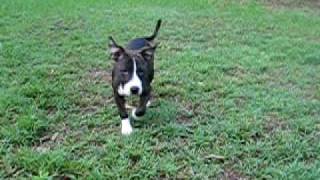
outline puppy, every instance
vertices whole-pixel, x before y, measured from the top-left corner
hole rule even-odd
[[[111,56],[115,63],[112,72],[112,86],[113,88],[115,101],[118,109],[121,120],[121,133],[124,135],[128,135],[132,133],[133,129],[131,125],[130,120],[128,114],[126,110],[125,101],[125,97],[133,95],[139,96],[140,100],[138,107],[133,109],[131,113],[133,118],[136,119],[144,115],[146,111],[147,105],[150,99],[151,88],[151,84],[154,76],[154,56],[158,43],[157,45],[154,41],[158,34],[161,24],[161,20],[158,20],[156,27],[152,35],[147,37],[138,38],[131,40],[125,48],[117,44],[115,40],[110,36],[109,39],[110,42],[109,45]]]

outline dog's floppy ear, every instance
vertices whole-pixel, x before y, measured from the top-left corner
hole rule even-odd
[[[116,43],[114,39],[110,36],[109,37],[109,48],[111,55],[112,59],[116,61],[120,58],[119,57],[125,53],[125,49]]]
[[[143,48],[140,52],[144,59],[147,60],[151,60],[153,58],[155,51],[158,46],[158,42],[157,44],[148,46],[148,47]]]

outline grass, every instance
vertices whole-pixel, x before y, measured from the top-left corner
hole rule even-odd
[[[47,1],[27,0],[21,1],[1,1],[0,13],[0,177],[16,179],[26,178],[41,179],[59,178],[84,179],[143,179],[156,178],[235,179],[320,179],[320,173],[320,18],[316,1],[309,0],[305,7],[301,1],[282,0],[280,5],[263,1],[225,1],[221,0],[197,1],[193,0],[179,1],[132,0],[128,1],[69,1],[55,0]],[[141,121],[134,123],[135,131],[129,138],[120,135],[120,122],[113,98],[110,82],[112,62],[106,52],[107,38],[112,34],[122,45],[131,38],[151,33],[158,17],[164,21],[159,38],[161,45],[156,54],[156,74],[154,85],[154,106]]]

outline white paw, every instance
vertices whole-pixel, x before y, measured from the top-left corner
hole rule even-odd
[[[121,133],[124,135],[130,135],[133,131],[133,129],[130,123],[130,122],[129,118],[125,118],[127,119],[123,119],[121,122]]]
[[[140,118],[136,116],[136,108],[133,108],[131,112],[132,118],[136,120],[139,120]]]
[[[146,105],[148,107],[152,106],[151,105],[151,101],[149,100]]]

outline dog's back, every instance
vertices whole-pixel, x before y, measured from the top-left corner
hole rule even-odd
[[[161,25],[161,20],[158,20],[156,26],[156,27],[153,34],[152,35],[148,37],[138,38],[131,40],[126,47],[127,49],[136,50],[140,49],[144,47],[149,46],[157,35]]]
[[[148,46],[148,42],[149,43],[145,38],[137,38],[135,39],[134,39],[128,43],[129,44],[125,47],[128,49],[133,50],[137,50],[142,48]]]

